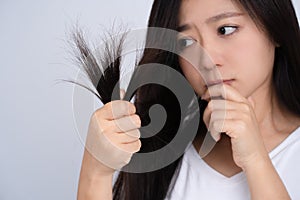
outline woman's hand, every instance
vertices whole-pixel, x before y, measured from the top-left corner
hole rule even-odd
[[[204,121],[213,138],[218,141],[222,132],[227,134],[231,139],[233,158],[236,164],[244,170],[252,164],[262,160],[269,159],[268,154],[264,145],[254,111],[255,104],[251,98],[246,99],[235,89],[229,85],[225,84],[219,84],[208,87],[208,89],[201,98],[209,101],[203,117]]]
[[[213,138],[218,141],[222,132],[228,135],[231,139],[233,158],[236,164],[243,169],[246,175],[251,195],[251,199],[290,199],[289,195],[283,183],[275,169],[271,161],[264,145],[254,110],[255,104],[251,97],[245,99],[239,92],[229,85],[223,84],[209,87],[209,88],[201,98],[209,101],[208,105],[204,113],[204,121],[211,133]]]
[[[112,174],[114,170],[119,169],[128,164],[133,154],[139,150],[141,146],[139,127],[140,129],[141,123],[139,116],[135,114],[136,110],[135,106],[131,103],[127,101],[117,100],[106,104],[92,115],[90,122],[86,145],[86,150],[94,159],[92,166],[98,166],[95,170],[102,174],[104,173],[108,174]],[[98,165],[94,164],[98,162]]]
[[[139,150],[141,146],[139,127],[140,129],[141,123],[139,116],[135,114],[136,110],[135,106],[131,103],[127,101],[118,100],[106,104],[101,108],[94,112],[91,118],[89,126],[84,154],[82,164],[78,188],[78,200],[112,199],[112,180],[114,171],[121,168],[127,164],[128,164],[133,154]],[[121,91],[121,97],[123,91]]]

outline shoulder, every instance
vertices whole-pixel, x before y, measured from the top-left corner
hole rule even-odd
[[[295,129],[292,133],[273,150],[269,153],[270,157],[272,160],[273,161],[285,159],[285,160],[289,160],[289,159],[285,157],[288,156],[286,155],[299,157],[300,143],[300,125],[299,127]]]
[[[278,173],[285,185],[288,191],[292,198],[293,199],[300,199],[299,187],[300,179],[300,170],[299,172],[300,166],[300,127],[299,127],[288,136],[284,141],[269,154],[273,164]]]

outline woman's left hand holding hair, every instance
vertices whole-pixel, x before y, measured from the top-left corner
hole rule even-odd
[[[255,106],[255,103],[251,96],[247,98],[243,97],[237,90],[229,85],[221,84],[208,87],[208,89],[202,97],[202,99],[210,101],[209,102],[204,112],[203,118],[205,123],[213,138],[217,141],[221,139],[221,133],[224,133],[231,138],[231,145],[234,162],[243,169],[247,178],[252,200],[263,199],[276,199],[281,200],[286,199],[290,199],[289,195],[282,181],[274,167],[266,149],[263,140],[254,110]]]

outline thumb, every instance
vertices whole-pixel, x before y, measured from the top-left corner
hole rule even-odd
[[[255,108],[255,103],[253,98],[251,97],[253,96],[249,96],[247,99],[250,103],[253,109]]]
[[[125,95],[125,90],[124,89],[120,89],[120,98],[122,101]]]

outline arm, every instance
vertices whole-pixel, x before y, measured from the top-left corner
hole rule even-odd
[[[89,154],[87,150],[85,150],[80,176],[78,190],[77,199],[80,200],[97,200],[101,199],[110,200],[112,199],[112,182],[113,172],[100,173],[99,170],[100,169],[104,167],[100,165],[102,164],[101,163],[94,159],[90,153]],[[95,171],[99,171],[96,174]]]
[[[265,158],[267,159],[261,159],[261,161],[254,162],[253,161],[252,166],[249,166],[245,169],[244,170],[247,177],[248,182],[251,195],[251,199],[256,200],[264,199],[281,200],[287,200],[291,199],[283,183],[269,158]]]

